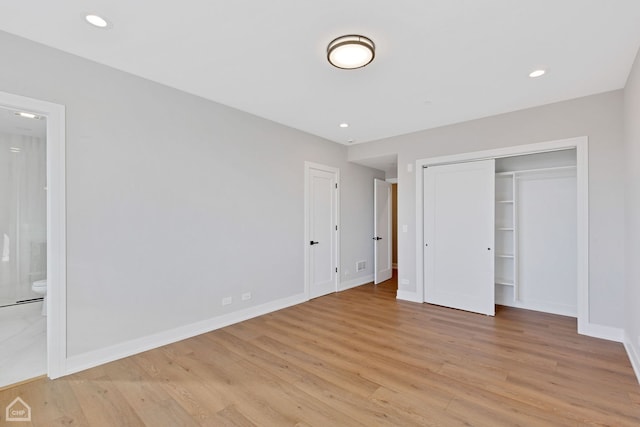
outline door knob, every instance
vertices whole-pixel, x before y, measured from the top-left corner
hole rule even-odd
[[[310,245],[315,245],[320,243],[316,241],[310,241]]]

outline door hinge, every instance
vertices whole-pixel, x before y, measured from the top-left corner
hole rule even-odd
[[[338,184],[336,182],[335,184],[335,188],[337,189],[338,188]]]
[[[338,268],[336,266],[335,272],[337,273],[338,272]]]
[[[335,228],[336,232],[338,230],[338,226],[336,224]]]

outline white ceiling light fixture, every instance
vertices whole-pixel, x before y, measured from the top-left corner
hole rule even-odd
[[[538,69],[533,71],[529,74],[530,79],[531,78],[537,78],[543,76],[546,72],[546,70],[542,69]]]
[[[111,24],[104,18],[98,15],[94,14],[88,14],[85,16],[85,20],[90,24],[98,28],[107,29],[111,28]]]
[[[38,119],[41,117],[33,113],[25,112],[15,112],[14,114],[21,117],[31,119]]]
[[[346,35],[337,38],[330,42],[327,48],[327,60],[334,66],[341,69],[354,69],[361,68],[372,62],[375,56],[375,45],[372,40],[364,36],[358,35]]]
[[[338,126],[341,128],[348,128],[349,126],[349,124],[347,123],[342,123]]]

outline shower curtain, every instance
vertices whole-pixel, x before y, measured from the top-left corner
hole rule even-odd
[[[4,133],[0,133],[0,306],[9,305],[39,296],[31,292],[31,285],[33,281],[46,278],[46,144],[44,138]]]

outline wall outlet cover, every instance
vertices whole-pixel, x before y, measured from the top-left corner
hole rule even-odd
[[[232,297],[226,297],[222,299],[222,305],[228,305],[232,304]]]
[[[252,296],[251,293],[252,292],[246,292],[241,295],[241,298],[243,301],[250,300]]]

